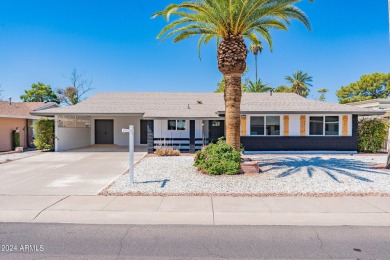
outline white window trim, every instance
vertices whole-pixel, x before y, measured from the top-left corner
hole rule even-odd
[[[167,131],[187,131],[187,120],[181,119],[168,119],[167,122]],[[185,129],[179,130],[177,128],[177,121],[184,121]],[[175,128],[177,129],[171,130],[173,129],[169,129],[169,121],[174,121],[176,122],[175,124]]]
[[[284,130],[284,126],[282,120],[282,115],[278,114],[255,114],[257,115],[252,115],[248,116],[247,114],[247,127],[246,125],[247,131],[247,136],[260,137],[280,137],[284,136],[283,134]],[[279,135],[267,135],[266,131],[267,121],[266,117],[268,116],[269,117],[275,116],[273,117],[279,117],[280,127],[280,131]],[[251,118],[253,117],[264,117],[264,135],[252,135],[251,132]]]
[[[312,137],[337,137],[342,136],[342,126],[341,121],[342,117],[339,115],[313,115],[309,114],[311,115],[307,115],[307,134],[308,132],[307,136]],[[338,135],[325,135],[325,117],[330,117],[328,116],[338,117],[338,121],[339,127]],[[323,134],[321,135],[311,135],[310,132],[310,117],[323,117]]]

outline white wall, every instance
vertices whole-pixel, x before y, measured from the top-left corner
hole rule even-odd
[[[189,127],[189,121],[191,120],[186,120],[185,125],[185,130],[168,130],[168,121],[167,119],[165,120],[154,120],[154,134],[155,138],[189,138],[190,134]],[[206,131],[206,122],[204,127],[202,125],[202,120],[195,120],[195,138],[202,138],[203,136],[203,132],[202,128],[204,128],[205,129],[205,135],[208,135],[208,131]]]
[[[289,116],[289,136],[300,136],[300,114],[284,114]],[[309,119],[310,116],[334,116],[334,114],[320,114],[316,115],[312,114],[306,114],[306,135],[309,136],[309,130],[310,126]],[[246,127],[247,131],[246,132],[249,137],[250,134],[250,117],[253,116],[276,116],[274,115],[264,115],[258,114],[260,115],[247,115]],[[348,136],[352,136],[352,115],[348,115]],[[284,133],[284,123],[283,116],[285,115],[280,115],[281,128],[280,131],[282,137]],[[342,136],[342,119],[343,115],[339,115],[339,135]]]
[[[98,119],[109,119],[114,121],[114,144],[121,146],[128,146],[129,144],[129,134],[127,133],[122,133],[122,129],[126,128],[127,130],[129,127],[129,125],[134,125],[135,133],[134,139],[135,143],[135,145],[140,145],[140,123],[141,117],[121,116],[115,116],[111,117],[103,116],[105,117],[98,116],[100,117],[91,117],[91,135],[90,140],[91,144],[95,144],[95,120]]]
[[[56,119],[55,126],[55,133],[56,137],[55,144],[55,151],[63,151],[75,149],[90,146],[91,144],[91,129],[89,128],[68,128],[58,127],[58,123]]]

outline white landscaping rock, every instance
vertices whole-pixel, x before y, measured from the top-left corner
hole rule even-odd
[[[128,182],[128,175],[122,175],[107,190],[108,194],[177,195],[213,195],[296,195],[369,194],[390,194],[390,171],[372,169],[372,166],[386,162],[386,155],[376,155],[371,156],[361,155],[291,155],[281,156],[259,155],[250,157],[261,164],[262,173],[251,175],[233,175],[211,176],[198,172],[193,165],[194,158],[190,156],[174,157],[148,157],[142,160],[135,168],[135,184],[131,187]]]
[[[0,164],[5,163],[12,161],[21,159],[26,158],[40,154],[41,154],[41,151],[35,150],[31,151],[25,151],[21,153],[19,152],[16,153],[12,153],[0,155]]]

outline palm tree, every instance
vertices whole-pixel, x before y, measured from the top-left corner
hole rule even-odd
[[[163,16],[168,22],[171,15],[174,15],[176,19],[164,27],[157,38],[164,40],[173,36],[173,42],[178,42],[193,36],[199,36],[198,50],[202,44],[206,44],[213,39],[217,39],[218,46],[217,57],[219,70],[224,76],[226,83],[224,94],[225,107],[226,137],[227,143],[236,149],[240,150],[240,108],[242,92],[241,87],[242,75],[246,68],[247,49],[244,38],[251,43],[259,44],[259,35],[272,47],[271,29],[288,30],[287,25],[294,19],[300,21],[310,30],[310,25],[306,15],[294,5],[301,0],[190,0],[179,4],[170,4],[162,11],[155,13],[152,17]]]
[[[226,84],[226,82],[224,78],[223,77],[221,81],[217,83],[217,89],[213,92],[216,93],[224,93]],[[246,82],[241,84],[241,88],[242,92],[246,92],[247,84]]]
[[[263,50],[262,44],[260,40],[257,44],[252,43],[251,45],[250,43],[250,51],[254,54],[255,58],[255,77],[256,83],[258,80],[258,62],[257,58],[259,53],[261,54]]]
[[[245,92],[265,92],[272,91],[273,89],[273,88],[268,86],[268,85],[264,83],[260,80],[258,80],[254,82],[253,81],[249,81],[246,88]]]
[[[313,86],[312,85],[312,76],[309,76],[308,74],[301,71],[298,71],[291,76],[286,76],[285,79],[286,80],[292,85],[291,88],[293,92],[304,97],[307,97],[310,91],[309,87]]]

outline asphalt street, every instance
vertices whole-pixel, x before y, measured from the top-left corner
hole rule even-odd
[[[390,227],[311,227],[281,226],[173,226],[96,225],[55,224],[0,223],[0,259],[7,259],[123,259],[207,259],[234,258],[243,259],[266,258],[315,259],[344,259],[348,258],[357,259],[390,259]]]

